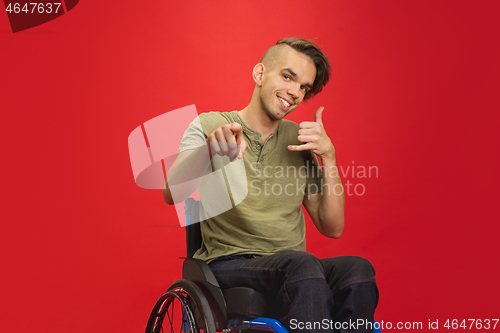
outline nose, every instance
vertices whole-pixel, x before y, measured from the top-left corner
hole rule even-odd
[[[300,84],[294,84],[294,85],[288,88],[287,93],[294,98],[297,99],[300,97]]]

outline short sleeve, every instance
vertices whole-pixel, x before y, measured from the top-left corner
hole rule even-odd
[[[184,134],[181,141],[178,153],[188,150],[192,150],[196,149],[202,145],[203,145],[206,139],[199,117],[196,117],[190,124]]]
[[[310,151],[307,151],[308,155],[307,157],[306,164],[309,169],[305,194],[308,195],[318,193],[322,191],[323,183],[322,167],[319,164],[318,159],[314,153]]]

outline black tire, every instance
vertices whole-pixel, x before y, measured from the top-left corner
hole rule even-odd
[[[186,280],[179,280],[171,285],[168,289],[166,293],[161,296],[156,303],[150,315],[146,329],[146,333],[199,333],[201,328],[206,333],[216,333],[215,323],[208,302],[200,288],[194,282]]]

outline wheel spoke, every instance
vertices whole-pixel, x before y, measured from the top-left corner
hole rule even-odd
[[[173,325],[173,310],[174,304],[172,306],[172,315],[170,315],[169,311],[168,313],[168,308],[167,310],[167,311],[166,311],[170,326],[170,332],[174,332]],[[172,303],[176,303],[175,302],[175,300],[173,300]],[[163,329],[163,324],[162,327]]]
[[[148,322],[146,333],[194,333],[207,332],[206,327],[209,327],[208,333],[215,332],[215,327],[208,303],[204,297],[203,293],[196,284],[190,281],[183,280],[174,283],[164,295],[157,301]],[[208,320],[203,314],[209,314]],[[199,326],[204,326],[203,330],[198,329]]]

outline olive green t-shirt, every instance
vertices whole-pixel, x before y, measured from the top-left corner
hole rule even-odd
[[[202,247],[195,253],[194,257],[208,262],[218,257],[233,254],[253,254],[263,256],[286,250],[305,251],[305,221],[302,206],[304,195],[320,192],[322,187],[322,174],[316,156],[310,151],[289,151],[286,146],[302,144],[297,140],[299,125],[286,119],[281,120],[276,131],[263,141],[259,133],[249,128],[240,117],[237,111],[223,113],[217,112],[202,113],[191,123],[181,142],[179,153],[186,150],[195,149],[204,144],[207,137],[214,129],[225,124],[236,122],[242,125],[247,146],[242,159],[230,162],[228,157],[215,156],[208,168],[207,173],[198,190],[201,202],[200,217],[203,242]],[[208,179],[217,171],[222,175],[225,182],[223,191],[215,189],[214,182]],[[214,202],[224,201],[226,189],[230,200],[230,206],[222,209]],[[224,212],[218,214],[217,209]]]

